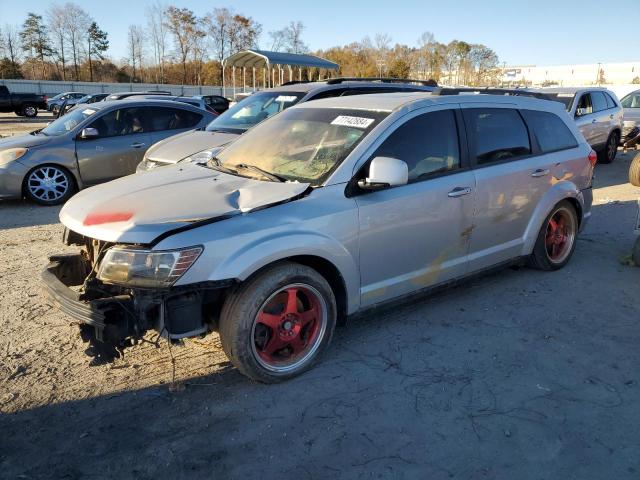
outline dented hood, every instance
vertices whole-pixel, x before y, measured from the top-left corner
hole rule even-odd
[[[246,212],[290,199],[304,192],[309,187],[307,183],[282,183],[239,177],[189,163],[183,163],[140,174],[132,175],[104,184],[81,191],[66,203],[60,213],[60,220],[68,229],[88,237],[110,242],[147,244],[166,232],[198,222]]]

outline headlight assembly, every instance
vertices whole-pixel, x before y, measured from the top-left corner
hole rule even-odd
[[[106,283],[117,284],[130,287],[153,288],[164,288],[172,286],[191,266],[203,251],[201,246],[175,250],[153,251],[119,247],[113,247],[108,250],[100,263],[97,275],[98,279]]]
[[[0,165],[4,165],[20,158],[24,156],[28,152],[28,148],[12,148],[0,152]]]
[[[218,155],[223,148],[224,147],[214,147],[216,148],[209,149],[196,153],[185,158],[179,161],[182,162],[189,162],[199,164],[206,164],[210,160]]]

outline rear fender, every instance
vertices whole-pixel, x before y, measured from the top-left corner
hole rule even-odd
[[[582,211],[584,211],[584,198],[582,192],[571,182],[564,181],[557,183],[551,187],[541,199],[533,213],[524,235],[524,239],[522,255],[528,255],[532,253],[534,247],[540,230],[546,218],[555,206],[564,199],[575,199],[580,206],[580,212],[577,212],[578,216],[578,221],[582,223]]]

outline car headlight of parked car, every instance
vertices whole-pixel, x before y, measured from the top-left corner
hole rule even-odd
[[[222,151],[223,147],[215,147],[215,148],[204,150],[189,156],[179,161],[188,162],[199,164],[206,164],[210,160],[218,155]]]
[[[4,165],[9,163],[22,157],[28,152],[28,148],[12,148],[0,152],[0,165]]]
[[[97,278],[106,283],[115,284],[131,287],[150,288],[164,288],[172,286],[191,266],[204,250],[201,246],[176,250],[154,251],[121,247],[111,247],[105,254],[99,266]]]

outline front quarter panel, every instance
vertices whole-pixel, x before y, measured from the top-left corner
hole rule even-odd
[[[295,256],[315,256],[330,262],[342,276],[347,292],[347,313],[353,313],[359,306],[360,276],[358,266],[358,218],[355,201],[344,196],[345,184],[314,189],[308,196],[297,200],[241,215],[175,234],[160,242],[155,248],[160,250],[179,248],[195,245],[204,245],[204,253],[175,285],[185,285],[196,282],[235,279],[243,281],[260,269],[272,263]]]

